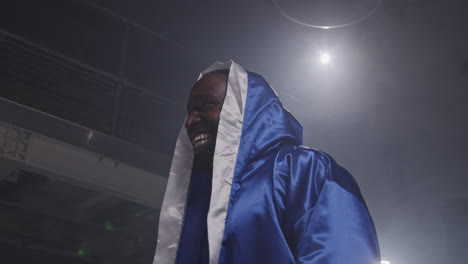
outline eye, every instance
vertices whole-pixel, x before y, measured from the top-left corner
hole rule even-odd
[[[198,108],[199,111],[204,112],[209,110],[218,104],[218,102],[211,101],[207,101],[202,103],[201,103]]]

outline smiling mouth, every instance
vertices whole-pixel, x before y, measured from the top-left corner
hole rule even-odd
[[[205,145],[208,141],[208,134],[200,134],[196,136],[192,139],[192,144],[194,147],[196,149],[203,145]]]

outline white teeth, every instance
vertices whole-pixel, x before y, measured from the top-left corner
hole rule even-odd
[[[207,141],[207,139],[205,139],[195,142],[194,147],[197,148],[202,145],[206,143]]]
[[[192,141],[192,144],[196,147],[197,147],[207,142],[208,136],[207,134],[200,134],[196,136],[195,136]]]

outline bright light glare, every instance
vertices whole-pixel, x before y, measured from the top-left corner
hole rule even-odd
[[[389,261],[383,260],[379,263],[384,264],[391,264],[391,262]]]
[[[328,53],[322,53],[320,56],[320,60],[323,64],[327,64],[330,63],[331,57]]]

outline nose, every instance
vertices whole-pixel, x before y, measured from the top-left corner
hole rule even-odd
[[[200,118],[197,112],[198,111],[193,111],[189,113],[188,114],[185,124],[185,128],[187,129],[193,125],[195,123],[199,122],[200,120]]]

